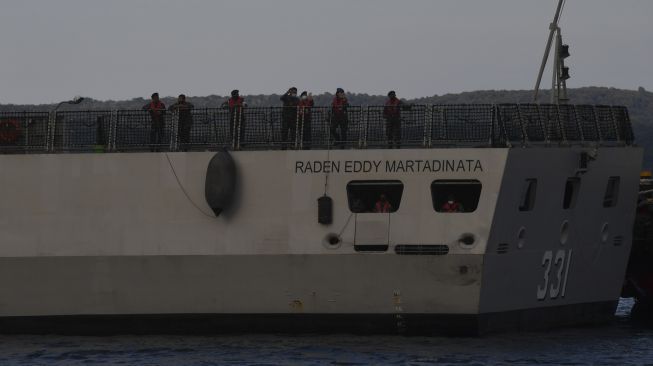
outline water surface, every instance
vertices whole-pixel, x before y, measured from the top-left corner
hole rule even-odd
[[[615,321],[608,326],[567,329],[545,332],[524,332],[492,335],[474,338],[328,335],[303,335],[299,336],[277,335],[198,336],[123,336],[101,337],[40,336],[0,336],[0,365],[222,365],[226,364],[241,365],[473,365],[653,365],[653,329],[635,326],[627,319],[632,300],[621,300]]]

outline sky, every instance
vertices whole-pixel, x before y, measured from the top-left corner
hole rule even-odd
[[[333,92],[338,87],[357,93],[384,94],[392,88],[401,97],[410,98],[488,89],[533,89],[557,0],[230,0],[0,0],[0,103],[53,103],[79,95],[102,100],[119,100],[149,96],[154,90],[164,95],[224,95],[237,88],[243,94],[283,93],[291,86],[316,93]],[[571,56],[567,61],[572,77],[568,82],[569,87],[596,86],[653,90],[653,0],[567,0],[560,23],[564,42],[569,44]],[[543,87],[550,87],[551,74],[546,72]]]

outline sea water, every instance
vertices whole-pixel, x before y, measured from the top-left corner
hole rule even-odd
[[[653,365],[653,329],[638,326],[630,321],[628,314],[633,300],[622,300],[612,325],[566,329],[544,332],[517,332],[474,337],[357,336],[349,335],[263,335],[259,334],[224,336],[121,336],[99,337],[59,336],[0,336],[0,366],[9,365],[435,365]]]

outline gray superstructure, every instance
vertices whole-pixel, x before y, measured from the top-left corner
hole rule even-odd
[[[331,147],[328,128],[321,131],[318,109],[314,115],[310,150],[302,149],[307,138],[298,132],[293,150],[278,150],[272,108],[260,113],[252,109],[241,130],[244,137],[196,134],[184,153],[175,137],[175,116],[170,116],[171,139],[164,152],[123,152],[148,146],[145,141],[120,150],[120,111],[78,126],[109,131],[85,136],[62,116],[48,117],[42,152],[19,139],[4,152],[37,152],[0,155],[0,331],[55,330],[68,324],[83,332],[99,331],[90,323],[149,331],[150,322],[173,324],[168,331],[183,329],[183,319],[201,330],[361,330],[483,332],[497,329],[542,327],[602,322],[611,318],[618,300],[630,248],[642,150],[632,145],[629,123],[623,109],[597,106],[594,122],[555,112],[555,119],[516,113],[535,109],[533,105],[515,106],[485,106],[490,112],[479,117],[461,117],[460,112],[475,106],[429,106],[425,115],[405,123],[405,128],[416,128],[424,136],[412,140],[401,149],[372,148],[369,136],[375,136],[371,109],[361,111],[354,140]],[[221,146],[229,149],[236,167],[236,200],[216,218],[205,196],[208,164]],[[356,198],[370,199],[365,190],[386,189],[397,211],[376,214],[368,202],[362,210],[351,209]],[[454,192],[467,207],[455,213],[439,212],[441,196]],[[317,199],[326,195],[333,201],[332,224],[319,224]],[[269,124],[270,133],[250,135],[252,139],[267,136],[260,144],[248,144],[246,132],[258,123]],[[66,146],[90,150],[100,140],[106,153],[55,153]],[[216,130],[229,131],[228,121],[217,118],[210,121]],[[29,126],[27,118],[3,115]],[[227,136],[222,146],[211,136]],[[579,132],[575,141],[569,132]]]

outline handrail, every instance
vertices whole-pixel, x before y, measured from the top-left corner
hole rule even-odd
[[[633,133],[627,109],[621,106],[585,105],[511,104],[410,105],[405,104],[397,107],[381,106],[350,106],[344,111],[335,111],[330,107],[248,107],[232,110],[221,108],[199,108],[179,113],[167,112],[155,121],[148,112],[140,110],[105,110],[38,112],[0,112],[0,153],[116,152],[139,151],[177,151],[226,149],[237,150],[293,149],[436,147],[526,147],[536,145],[588,145],[597,146],[633,144]]]

